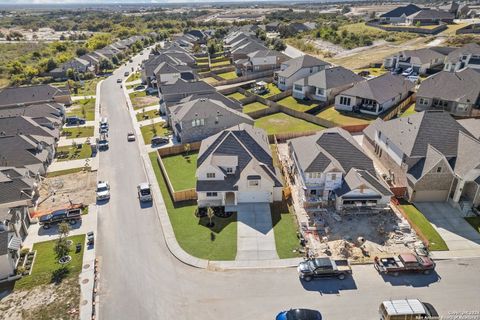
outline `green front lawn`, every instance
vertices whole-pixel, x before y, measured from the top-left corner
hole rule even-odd
[[[126,82],[131,82],[137,80],[138,80],[142,77],[141,76],[140,72],[133,72],[135,73],[131,73],[129,77],[127,78]]]
[[[250,103],[243,106],[243,112],[246,113],[261,110],[268,108],[268,106],[260,102],[252,102],[254,103]]]
[[[82,118],[83,118],[87,121],[94,121],[95,119],[95,100],[96,99],[93,98],[89,99],[83,99],[74,101],[72,106],[67,109],[67,116],[76,116]]]
[[[56,151],[55,157],[56,157],[58,161],[63,161],[83,159],[89,158],[92,156],[92,152],[91,145],[84,143],[83,144],[79,144],[74,147],[72,146],[66,146],[58,147]]]
[[[213,68],[217,67],[221,67],[230,65],[230,61],[228,60],[225,61],[215,62],[210,63],[210,67]]]
[[[343,114],[339,112],[332,106],[322,111],[315,116],[335,123],[340,126],[357,125],[363,124],[367,124],[371,121],[370,120],[364,119]]]
[[[238,77],[235,71],[230,71],[232,72],[222,73],[217,75],[224,79],[228,80],[230,79],[234,79],[238,78]]]
[[[65,278],[76,277],[80,274],[82,268],[83,256],[83,252],[85,244],[85,235],[78,235],[67,238],[73,241],[70,254],[72,258],[71,262],[68,265],[68,273],[61,276],[61,266],[55,256],[54,249],[56,240],[52,240],[43,242],[35,243],[33,246],[33,250],[38,250],[35,258],[31,275],[23,277],[15,283],[15,290],[30,289],[36,286],[57,282]],[[82,249],[80,253],[75,253],[75,246],[78,242],[82,244]]]
[[[305,112],[319,105],[315,102],[311,101],[298,100],[291,96],[290,96],[278,101],[277,102],[277,103],[294,110],[302,112]]]
[[[228,98],[231,98],[236,100],[239,101],[247,97],[243,94],[239,92],[237,92],[227,95]]]
[[[297,236],[297,232],[298,230],[294,214],[291,213],[286,203],[279,204],[271,205],[272,225],[273,225],[275,241],[277,253],[280,259],[291,258],[302,256],[299,252],[293,252],[293,250],[299,248],[299,240]]]
[[[284,113],[277,113],[270,115],[255,120],[255,126],[263,129],[267,131],[267,134],[274,134],[292,132],[315,131],[319,131],[325,129],[324,127],[308,122],[304,120],[295,118]]]
[[[198,152],[189,152],[188,155],[183,154],[172,156],[163,157],[162,161],[175,191],[177,191],[195,188],[196,186],[196,176],[195,176],[197,165],[197,160]]]
[[[415,110],[415,105],[417,104],[413,103],[409,108],[402,113],[400,117],[406,117],[411,115],[417,112]]]
[[[267,83],[268,92],[262,95],[258,95],[264,98],[267,98],[278,94],[282,92],[276,85],[277,84],[271,83]],[[249,89],[251,90],[249,91],[253,93],[253,89]]]
[[[153,125],[150,124],[142,126],[140,129],[144,140],[145,144],[149,144],[151,143],[151,139],[155,136],[159,136],[160,137],[165,136],[169,134],[168,128],[164,128],[165,122],[161,121],[162,122],[158,122]]]
[[[85,127],[74,127],[64,128],[62,131],[62,135],[67,137],[69,139],[79,138],[88,137],[92,137],[94,134],[94,127],[92,126],[87,126]]]
[[[476,216],[474,217],[466,217],[465,219],[476,231],[480,233],[480,217]]]
[[[176,239],[183,250],[192,255],[199,258],[211,260],[234,260],[236,256],[237,244],[237,220],[235,215],[229,218],[213,218],[215,225],[212,229],[205,227],[209,220],[205,218],[200,219],[195,216],[196,205],[194,201],[180,204],[174,204],[170,195],[157,160],[157,155],[155,151],[149,154],[161,191],[165,204],[175,235]]]
[[[426,217],[413,205],[401,205],[401,207],[405,213],[407,215],[414,225],[416,225],[418,228],[429,241],[429,250],[434,251],[445,251],[449,249],[445,242],[440,235],[436,230],[430,223]]]
[[[143,112],[136,113],[136,117],[137,121],[141,121],[151,119],[156,118],[160,116],[159,110],[157,109],[153,109],[155,110],[151,110]]]

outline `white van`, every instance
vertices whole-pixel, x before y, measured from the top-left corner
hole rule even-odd
[[[438,314],[432,305],[422,302],[417,299],[405,299],[401,300],[391,300],[383,301],[379,308],[380,320],[406,320],[429,319],[439,319]]]

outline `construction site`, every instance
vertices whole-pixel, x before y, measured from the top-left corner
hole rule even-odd
[[[310,257],[319,257],[330,256],[336,259],[349,259],[354,263],[371,262],[376,256],[380,257],[409,252],[423,250],[423,245],[406,219],[392,207],[387,209],[368,212],[337,212],[334,206],[326,204],[314,211],[306,210],[302,198],[304,191],[286,171],[286,160],[289,156],[287,144],[278,144],[278,154],[284,175],[289,197],[295,213],[302,239],[305,245],[305,256]]]

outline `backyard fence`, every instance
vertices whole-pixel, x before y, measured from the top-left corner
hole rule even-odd
[[[220,86],[233,84],[264,78],[273,77],[274,71],[272,70],[268,70],[266,71],[253,73],[233,79],[224,80],[219,82],[215,83],[215,86]]]
[[[415,103],[416,95],[413,93],[398,105],[395,107],[387,111],[379,116],[381,118],[385,121],[389,120],[393,118],[410,107],[410,106],[414,101]]]
[[[158,149],[157,152],[157,160],[167,184],[167,186],[172,197],[174,202],[187,201],[196,200],[197,196],[196,189],[175,190],[172,184],[167,171],[164,165],[162,160],[162,156],[177,155],[185,152],[185,145],[179,145],[170,147]],[[190,144],[190,151],[194,151],[199,150],[200,142],[197,142]]]
[[[381,24],[377,21],[371,21],[364,23],[368,26],[369,26],[381,29],[385,31],[404,32],[409,32],[413,33],[433,35],[445,30],[449,27],[445,24],[438,25],[437,27],[433,28],[411,27],[384,25]]]

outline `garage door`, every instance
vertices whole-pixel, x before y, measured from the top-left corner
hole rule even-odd
[[[269,192],[239,192],[237,202],[240,203],[251,203],[268,202],[272,202],[272,194]]]
[[[417,191],[415,194],[413,201],[418,202],[442,202],[447,200],[448,192],[448,190],[431,190],[429,191]]]

